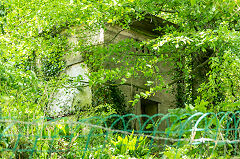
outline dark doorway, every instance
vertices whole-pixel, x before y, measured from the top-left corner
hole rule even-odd
[[[158,102],[153,101],[148,99],[141,99],[141,114],[145,114],[149,116],[154,116],[152,115],[158,114]],[[149,118],[143,117],[142,120],[142,124],[144,124],[148,119]],[[152,121],[149,121],[145,126],[144,130],[146,130],[146,126],[149,124],[153,124]],[[154,122],[156,122],[157,118],[156,119],[155,117]],[[148,130],[152,131],[150,130],[154,130],[151,128],[149,129]]]
[[[146,114],[150,116],[151,116],[158,113],[158,102],[153,101],[148,99],[141,99],[141,108],[142,114]]]

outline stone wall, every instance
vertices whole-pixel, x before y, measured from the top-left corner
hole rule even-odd
[[[147,103],[145,99],[140,100],[134,107],[132,113],[139,115],[145,113],[149,114],[147,115],[151,115],[154,113],[160,113],[164,114],[168,113],[168,109],[174,106],[174,105],[176,101],[174,91],[173,92],[175,86],[172,87],[174,88],[168,88],[170,89],[163,91],[165,92],[158,92],[153,96],[148,98],[148,102]],[[143,30],[140,31],[142,32],[138,32],[137,29],[129,30],[123,30],[119,27],[115,26],[108,26],[107,29],[108,30],[104,32],[104,41],[111,41],[114,43],[116,43],[127,38],[131,38],[136,40],[141,41],[154,38],[152,37],[154,36],[146,36],[150,34],[149,33],[148,31],[148,34],[143,33]],[[125,95],[126,103],[129,107],[132,107],[130,103],[127,102],[130,101],[134,99],[134,95],[141,92],[141,91],[145,91],[145,90],[134,87],[135,86],[139,86],[142,87],[147,81],[148,80],[143,78],[141,79],[127,79],[129,80],[125,82],[130,84],[131,82],[134,86],[133,86],[126,85],[120,86],[120,89],[123,93]],[[168,74],[168,73],[172,68],[170,64],[159,63],[158,66],[159,67],[159,71],[163,77],[165,83],[171,83],[172,81],[173,74]],[[148,104],[151,103],[156,103],[154,107],[153,104]],[[138,127],[138,124],[133,127]],[[117,38],[115,36],[118,34]],[[153,110],[157,110],[155,111],[153,113]],[[148,107],[149,108],[144,108],[144,107]]]
[[[73,27],[68,30],[66,30],[61,34],[68,38],[70,49],[68,54],[64,58],[66,62],[66,68],[63,73],[69,76],[69,80],[74,80],[75,77],[81,79],[81,82],[69,84],[64,86],[64,87],[59,89],[54,93],[52,101],[49,105],[49,116],[61,116],[69,114],[74,114],[75,111],[80,110],[85,110],[85,106],[86,107],[92,103],[92,96],[91,89],[88,85],[89,79],[89,70],[83,59],[80,51],[75,51],[75,47],[79,46],[79,42],[83,42],[86,44],[92,43],[91,44],[103,43],[103,32],[102,30],[95,32],[82,32],[83,28],[81,27]]]
[[[75,111],[75,105],[79,107],[83,107],[87,105],[91,104],[91,89],[87,86],[83,85],[85,81],[87,83],[89,79],[88,77],[89,71],[83,60],[81,55],[81,51],[76,51],[70,49],[70,53],[65,57],[66,63],[66,68],[65,73],[71,78],[75,78],[80,75],[82,77],[83,83],[78,83],[84,87],[81,91],[76,88],[70,88],[70,86],[66,86],[65,88],[58,89],[54,96],[53,102],[50,105],[50,109],[52,114],[56,115],[63,114],[67,112]],[[142,29],[140,33],[136,29],[130,30],[123,30],[117,26],[111,26],[109,25],[105,31],[102,30],[94,32],[85,32],[84,36],[79,30],[83,29],[80,27],[72,27],[73,34],[68,34],[67,30],[61,34],[69,38],[69,45],[73,48],[78,45],[80,38],[85,37],[85,42],[94,44],[107,42],[116,43],[127,38],[131,38],[136,40],[141,41],[154,38],[148,34],[150,32],[143,33]],[[165,114],[168,110],[175,102],[175,96],[169,88],[168,92],[157,92],[154,96],[147,99],[148,101],[141,100],[136,104],[132,110],[134,114],[139,114],[151,112],[149,115],[152,115],[151,109],[154,107],[154,113],[161,113]],[[128,101],[133,100],[134,95],[144,90],[128,85],[124,85],[119,87],[125,96],[126,104],[131,107]],[[171,69],[171,65],[164,65],[163,63],[159,63],[158,67],[163,76],[166,83],[170,83],[171,81],[172,75],[168,75],[167,72]],[[136,85],[134,86],[144,86],[147,80],[143,78],[142,80],[136,79],[130,79],[126,82]],[[151,105],[147,104],[148,103],[156,103]],[[149,106],[149,110],[145,107]]]

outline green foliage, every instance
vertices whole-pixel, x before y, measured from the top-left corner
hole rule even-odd
[[[45,53],[40,56],[42,56],[41,61],[42,59],[42,70],[44,77],[48,78],[49,77],[55,77],[59,75],[64,69],[65,63],[63,57],[66,53],[67,47],[67,40],[63,37],[53,37],[55,38],[51,38],[47,41],[46,42],[46,48],[44,48]]]
[[[139,99],[153,96],[157,93],[162,93],[172,90],[177,94],[176,107],[186,108],[173,110],[175,114],[202,112],[239,111],[239,77],[240,57],[239,53],[240,39],[239,30],[240,26],[239,11],[239,1],[229,0],[143,0],[93,0],[89,1],[85,0],[5,0],[0,2],[0,110],[1,116],[9,116],[24,120],[31,120],[45,116],[47,106],[51,101],[53,94],[57,89],[70,84],[64,79],[65,63],[65,56],[77,51],[82,52],[85,61],[90,69],[91,73],[89,84],[93,91],[93,104],[84,115],[89,116],[99,114],[103,117],[112,114],[126,114],[126,102],[118,87],[124,85],[131,86],[130,93],[134,89],[138,90],[139,94],[131,94],[131,101],[133,105],[137,103]],[[155,24],[156,28],[161,34],[152,35],[151,39],[143,41],[128,39],[115,43],[114,38],[101,44],[89,38],[101,28],[106,31],[106,25],[117,25],[123,29],[132,29],[133,24],[142,20],[149,20],[155,22],[153,16],[161,20]],[[198,124],[204,129],[204,122],[208,123],[208,127],[221,127],[215,122],[219,122],[228,128],[233,128],[230,121],[231,115],[226,118],[220,117],[224,119],[207,117]],[[44,158],[58,158],[59,154],[49,155],[47,150],[52,149],[50,145],[57,147],[62,144],[55,142],[49,141],[36,145],[47,151],[36,156]],[[12,148],[15,142],[26,143],[24,148],[34,145],[34,140],[4,138],[0,142],[2,146]],[[67,126],[59,125],[56,129],[47,131],[51,137],[61,138],[60,135],[70,135]],[[167,157],[174,155],[181,157],[192,152],[189,144],[179,148],[179,153],[174,154],[170,148],[164,153]],[[187,123],[186,115],[178,120],[171,119],[174,125],[171,129],[175,130],[181,127],[181,123]],[[145,147],[145,142],[139,149],[135,147],[134,152],[127,151],[129,156],[139,157]],[[127,136],[112,143],[127,141],[130,145],[135,143],[136,137]],[[87,157],[93,155],[97,158],[102,155],[111,156],[105,149],[103,153],[96,149],[95,154],[88,152]],[[144,79],[145,83],[139,88],[133,88],[134,82],[140,79]],[[195,134],[200,137],[205,135],[211,137],[217,130]],[[227,131],[222,131],[223,136],[233,139],[236,137]],[[83,152],[78,152],[74,154],[63,154],[70,158],[81,156]],[[192,133],[183,131],[181,137],[189,138]],[[79,36],[78,44],[71,45],[70,41]],[[162,71],[162,66],[167,66],[172,69],[167,72]],[[82,145],[79,139],[79,145],[70,147],[76,151]],[[63,144],[69,145],[69,138],[63,138]],[[173,77],[173,83],[166,81],[166,77]],[[194,125],[189,123],[184,126],[189,129]],[[231,150],[231,146],[218,149],[220,150],[225,149]],[[21,129],[23,127],[15,127],[14,131]],[[80,82],[82,78],[77,78],[75,82]],[[126,146],[120,147],[127,152]],[[171,136],[180,135],[172,132]],[[23,151],[22,156],[28,158]],[[210,149],[215,149],[210,144]],[[216,153],[211,155],[216,158]],[[191,121],[196,122],[195,117]],[[72,28],[78,27],[77,31]]]
[[[132,134],[130,136],[126,135],[125,137],[118,136],[116,140],[117,141],[111,140],[111,142],[113,145],[113,154],[116,155],[129,155],[133,157],[142,158],[148,156],[149,149],[148,147],[147,138],[145,137],[139,136],[141,137],[133,136],[133,131]]]
[[[191,104],[198,110],[204,111],[208,109],[217,111],[226,110],[237,110],[238,107],[232,108],[232,106],[215,108],[218,105],[227,105],[230,103],[238,101],[238,52],[239,34],[237,30],[239,29],[238,6],[238,2],[229,0],[220,0],[216,1],[210,0],[202,1],[188,0],[180,1],[178,0],[166,1],[145,0],[147,1],[132,0],[114,1],[109,0],[105,1],[84,1],[74,0],[68,1],[64,0],[58,1],[42,1],[34,0],[30,1],[5,1],[0,3],[1,31],[1,36],[0,40],[1,50],[1,58],[3,63],[8,63],[24,72],[31,70],[39,77],[44,76],[40,81],[50,80],[49,78],[56,77],[63,71],[65,66],[64,57],[69,51],[69,46],[64,33],[67,29],[68,34],[72,35],[77,33],[71,27],[79,26],[78,34],[83,36],[77,45],[72,49],[84,52],[86,61],[88,65],[92,70],[89,85],[99,87],[108,83],[115,86],[127,84],[132,79],[146,79],[146,85],[147,90],[134,97],[146,98],[158,92],[170,89],[168,85],[163,78],[166,74],[162,73],[157,66],[160,63],[171,64],[173,69],[169,71],[175,74],[175,78],[181,78],[177,85],[178,96],[177,107],[184,107],[184,105]],[[134,21],[139,21],[149,17],[150,14],[165,19],[166,24],[174,23],[175,25],[167,25],[163,27],[156,26],[156,30],[162,31],[164,35],[148,40],[142,42],[133,40],[126,40],[115,44],[101,45],[91,44],[90,41],[86,41],[87,35],[86,30],[94,32],[101,28],[106,29],[104,25],[107,23],[119,25],[124,29],[129,29],[131,25]],[[209,60],[201,69],[206,70],[202,74],[195,70],[198,64],[200,65],[207,60]],[[202,80],[199,83],[193,84],[201,75]],[[138,98],[132,100],[134,105],[138,100]],[[117,102],[109,102],[108,105]],[[182,98],[180,94],[184,94]],[[111,90],[108,90],[110,95]]]
[[[113,109],[114,110],[116,114],[122,115],[127,114],[127,112],[124,97],[120,90],[117,88],[110,85],[104,86],[98,85],[92,89],[93,91],[93,107],[95,107],[95,112],[100,115],[103,112],[108,112],[108,110],[103,110],[107,108],[102,107],[100,108],[97,106],[102,105],[111,105],[111,109]]]
[[[32,71],[23,72],[17,69],[12,67],[10,64],[6,64],[0,63],[0,78],[1,82],[0,86],[1,92],[0,101],[2,109],[2,115],[9,115],[9,114],[14,117],[19,117],[23,119],[27,117],[28,118],[32,118],[34,113],[35,114],[37,110],[40,116],[41,112],[41,108],[39,104],[41,100],[43,100],[41,96],[42,90],[39,79],[37,78],[35,73]],[[8,106],[11,105],[11,107]],[[38,109],[35,108],[38,107]]]
[[[153,124],[153,131],[148,131],[149,134],[143,134],[141,130],[132,130],[127,128],[123,129],[113,129],[113,125],[121,122],[130,123],[135,119],[140,119],[143,117],[130,114],[120,116],[114,115],[103,117],[82,118],[77,121],[74,117],[70,117],[53,120],[41,119],[26,122],[5,117],[0,119],[0,158],[13,157],[26,158],[57,158],[61,157],[68,158],[122,158],[168,158],[172,159],[185,158],[228,158],[239,155],[239,143],[238,139],[239,133],[238,129],[239,113],[227,112],[222,112],[218,114],[210,113],[197,113],[191,114],[182,112],[178,115],[174,114],[163,115],[160,119],[168,119],[171,123],[165,131],[161,131],[158,124]],[[133,118],[127,119],[126,116],[130,116]],[[108,120],[114,117],[115,120]]]

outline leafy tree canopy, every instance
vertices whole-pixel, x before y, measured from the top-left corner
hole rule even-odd
[[[169,26],[156,28],[157,30],[164,31],[164,35],[142,42],[130,40],[108,45],[98,45],[84,44],[84,38],[75,49],[84,51],[87,64],[91,65],[91,77],[90,86],[107,84],[111,81],[123,81],[114,85],[124,84],[128,78],[133,77],[138,78],[140,75],[150,79],[146,84],[146,90],[135,98],[146,97],[170,87],[164,81],[156,66],[157,62],[173,62],[174,82],[179,84],[182,91],[180,103],[198,111],[217,111],[238,110],[237,104],[240,96],[239,91],[239,36],[239,0],[160,0],[65,0],[2,0],[0,4],[0,69],[1,103],[16,102],[11,111],[19,114],[19,108],[25,105],[20,112],[27,114],[35,109],[34,103],[42,103],[50,97],[46,92],[46,87],[54,89],[59,81],[55,79],[64,68],[63,56],[70,52],[66,37],[60,35],[63,31],[74,26],[83,26],[82,32],[104,28],[105,24],[119,25],[124,29],[129,29],[131,24],[135,21],[139,21],[150,15],[164,19],[168,22],[175,23],[176,27]],[[140,48],[144,45],[149,49],[150,53],[137,52],[133,54],[129,49],[133,47]],[[107,69],[102,66],[105,61],[116,63],[121,63],[121,67],[117,67],[113,69]],[[196,88],[193,81],[199,76],[199,70],[204,70],[203,79]],[[42,68],[37,67],[37,59],[41,60]],[[32,106],[25,109],[27,103]],[[113,55],[121,60],[116,60]]]

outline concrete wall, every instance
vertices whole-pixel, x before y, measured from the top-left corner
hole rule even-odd
[[[119,27],[115,26],[107,26],[108,30],[104,32],[104,41],[111,41],[111,39],[113,43],[116,43],[120,41],[128,38],[132,38],[136,40],[141,41],[154,38],[152,37],[154,36],[147,36],[147,35],[137,31],[138,30],[128,30],[120,31],[123,30]],[[169,89],[162,92],[158,92],[153,96],[148,98],[148,100],[153,101],[158,103],[157,113],[161,113],[164,114],[168,113],[168,109],[172,107],[175,103],[176,102],[175,95],[172,90],[176,86],[172,86],[174,87]],[[121,91],[122,91],[125,96],[126,101],[129,101],[134,99],[134,95],[144,90],[132,86],[124,85],[119,87]],[[169,83],[173,81],[172,80],[173,75],[167,73],[171,70],[171,66],[172,65],[168,64],[158,63],[159,71],[162,75],[165,83]],[[141,78],[143,79],[128,79],[127,83],[131,83],[137,86],[144,86],[145,83],[146,85],[147,79]],[[132,113],[139,115],[143,113],[142,106],[143,108],[143,101],[140,100],[133,108],[133,112]],[[134,127],[139,129],[139,124],[135,123]],[[126,104],[130,107],[133,107],[127,102]],[[147,112],[150,113],[147,115],[152,115],[152,113]],[[115,36],[118,34],[117,38]],[[147,106],[145,101],[145,106]],[[164,125],[163,123],[163,127],[165,127]],[[148,106],[151,107],[151,105]]]
[[[143,31],[139,32],[136,30],[123,30],[117,26],[111,26],[109,25],[105,31],[102,30],[94,32],[88,32],[82,33],[82,27],[72,27],[71,29],[72,33],[70,35],[67,30],[61,34],[69,38],[69,46],[71,46],[70,53],[65,56],[66,64],[67,68],[64,72],[72,78],[74,78],[80,75],[83,79],[83,81],[88,82],[89,71],[83,60],[81,55],[81,51],[74,51],[74,47],[80,44],[79,43],[85,41],[86,44],[91,43],[93,44],[104,43],[111,41],[111,43],[116,43],[120,41],[125,39],[130,38],[140,41],[154,38],[152,36],[148,36],[148,34],[144,34]],[[50,105],[51,113],[57,115],[66,113],[68,111],[74,111],[74,105],[79,107],[83,107],[86,105],[91,104],[91,89],[83,83],[78,84],[84,86],[82,90],[81,91],[75,88],[70,88],[67,86],[64,88],[60,89],[55,93],[53,102]],[[161,113],[166,114],[168,110],[175,102],[175,96],[172,92],[170,88],[168,93],[164,92],[157,92],[154,97],[149,97],[148,100],[154,101],[158,103],[157,113]],[[134,99],[134,95],[145,90],[138,89],[135,87],[124,85],[119,87],[123,93],[128,106],[133,107],[127,102]],[[170,83],[172,75],[168,75],[167,72],[171,69],[170,65],[164,65],[160,62],[158,66],[166,83]],[[132,79],[127,80],[128,83],[132,83],[137,86],[142,86],[146,83],[147,79]],[[143,104],[142,105],[140,100],[133,108],[133,113],[139,115],[143,112],[142,108]],[[113,65],[109,67],[114,67]]]
[[[66,30],[61,34],[68,38],[70,49],[68,54],[64,58],[66,62],[66,68],[64,73],[69,76],[69,79],[79,78],[80,76],[82,82],[74,83],[65,86],[59,89],[54,93],[52,101],[49,105],[49,112],[48,112],[50,116],[62,116],[74,112],[78,110],[85,110],[85,106],[91,105],[92,101],[92,96],[91,89],[88,85],[89,79],[89,70],[84,61],[81,54],[81,51],[75,51],[75,47],[79,45],[103,43],[103,32],[102,30],[94,32],[90,32],[84,31],[86,32],[82,33],[83,27],[73,27],[68,30]],[[78,89],[75,87],[78,86]]]

